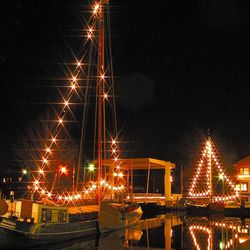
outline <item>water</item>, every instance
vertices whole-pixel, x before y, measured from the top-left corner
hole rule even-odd
[[[121,249],[140,250],[147,249],[158,250],[162,249],[169,250],[173,249],[180,250],[185,249],[189,250],[196,249],[250,249],[250,244],[246,241],[250,239],[250,234],[249,230],[250,224],[250,219],[233,218],[225,217],[224,218],[216,216],[212,217],[191,217],[184,214],[168,214],[164,215],[160,215],[153,218],[142,219],[137,227],[105,234],[98,237],[89,237],[85,239],[70,241],[33,248],[29,248],[38,250],[42,249],[51,250],[73,250],[77,249],[90,250],[117,250]],[[242,248],[244,244],[248,244],[248,247]]]

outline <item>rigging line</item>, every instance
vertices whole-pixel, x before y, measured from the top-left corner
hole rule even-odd
[[[110,9],[108,5],[107,10],[107,28],[109,48],[110,66],[111,77],[112,87],[112,97],[113,103],[114,121],[115,131],[116,137],[118,134],[117,122],[116,109],[115,94],[114,85],[114,81],[113,66],[112,55],[111,38],[111,33],[110,22],[111,24],[110,17]]]
[[[88,111],[87,107],[90,85],[90,79],[91,69],[92,71],[91,63],[93,60],[93,47],[94,49],[93,43],[91,43],[90,50],[90,54],[88,62],[89,66],[88,65],[88,70],[86,78],[86,85],[84,105],[82,123],[81,135],[80,142],[80,146],[79,153],[77,170],[76,179],[76,191],[78,186],[79,181],[80,167],[82,163],[82,156],[84,148],[84,146],[83,139],[85,138],[86,128],[86,120]]]
[[[107,152],[106,137],[106,123],[105,104],[106,104],[104,98],[103,99],[103,150],[104,148],[103,157],[105,161],[107,158]],[[104,176],[106,180],[106,166],[104,169]],[[105,91],[105,85],[103,87],[104,89],[104,93]]]

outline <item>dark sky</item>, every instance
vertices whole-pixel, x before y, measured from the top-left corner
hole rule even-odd
[[[227,0],[171,1],[153,1],[111,0],[111,20],[114,73],[116,77],[116,88],[118,97],[118,117],[122,138],[128,145],[125,153],[125,157],[140,156],[158,158],[184,164],[194,156],[209,128],[223,156],[233,161],[250,154],[250,91],[248,86],[250,79],[250,64],[249,5],[248,1]],[[54,96],[44,87],[53,84],[53,78],[64,74],[60,62],[72,60],[69,48],[76,52],[80,43],[71,35],[82,28],[81,15],[86,7],[85,1],[43,0],[30,1],[26,0],[9,1],[5,7],[1,6],[0,24],[1,34],[0,58],[1,104],[0,110],[1,118],[0,133],[1,161],[8,164],[11,153],[15,147],[15,140],[23,135],[25,131],[46,109],[41,105],[48,95]]]

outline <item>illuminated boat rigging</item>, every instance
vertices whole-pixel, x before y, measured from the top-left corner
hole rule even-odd
[[[203,151],[202,151],[200,160],[198,162],[188,193],[188,202],[186,206],[200,209],[205,208],[219,209],[224,208],[224,204],[231,202],[237,201],[239,198],[239,192],[236,185],[232,180],[230,176],[226,173],[221,164],[218,158],[215,146],[210,136],[206,141]]]
[[[29,185],[26,199],[20,200],[1,201],[1,214],[0,229],[12,239],[14,233],[17,238],[27,238],[34,244],[42,241],[43,243],[98,233],[98,218],[100,223],[100,232],[122,228],[135,224],[142,216],[141,207],[135,204],[121,204],[120,201],[114,205],[114,197],[119,197],[126,192],[127,185],[125,175],[119,165],[120,153],[115,109],[113,69],[110,50],[107,58],[104,50],[106,40],[110,39],[109,18],[109,4],[107,0],[101,0],[93,5],[85,35],[86,40],[83,44],[89,48],[81,51],[88,51],[89,56],[83,55],[73,64],[74,70],[67,65],[69,71],[68,84],[60,94],[62,101],[60,110],[56,111],[56,117],[53,121],[53,126],[48,127],[47,135],[42,144],[45,148],[38,152],[40,159],[33,162],[36,169],[29,168],[30,175],[33,179]],[[61,144],[69,133],[68,125],[74,117],[73,110],[73,104],[78,99],[83,100],[84,106],[79,154],[77,166],[70,162],[62,162],[57,157]],[[92,165],[93,169],[97,169],[97,175],[86,182],[82,182],[81,169],[84,163],[83,156],[87,151],[86,137],[90,130],[86,128],[87,120],[90,115],[94,118],[92,123],[93,137],[93,159],[97,159],[97,167]],[[103,159],[109,159],[113,159],[113,167],[103,166]],[[94,100],[96,108],[88,113],[87,109]],[[106,119],[108,109],[110,107],[112,119]],[[97,59],[97,63],[91,62]],[[107,45],[111,44],[108,40]]]

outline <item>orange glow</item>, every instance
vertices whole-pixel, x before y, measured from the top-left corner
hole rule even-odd
[[[40,174],[44,174],[44,172],[41,168],[39,171]]]
[[[44,157],[43,161],[46,165],[48,162],[49,161],[45,158]]]
[[[99,4],[95,4],[93,8],[93,13],[96,14],[97,14],[98,10],[99,10],[100,6]]]
[[[67,169],[64,165],[63,168],[62,166],[60,170],[62,174],[66,174],[67,173]]]
[[[46,152],[50,153],[51,151],[49,147],[48,149],[47,147]]]
[[[57,121],[61,124],[64,122],[62,121],[64,120],[60,119]]]

